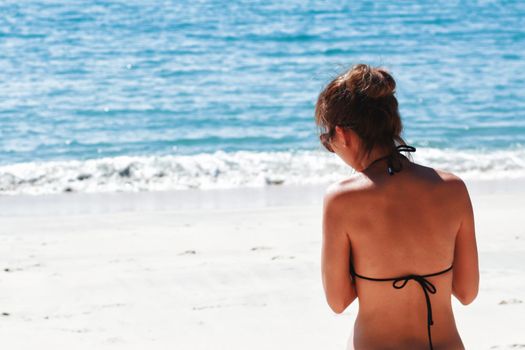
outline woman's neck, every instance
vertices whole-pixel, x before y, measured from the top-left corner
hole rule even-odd
[[[379,163],[382,159],[386,159],[388,155],[392,154],[395,150],[390,150],[383,148],[373,148],[369,155],[365,155],[358,163],[359,167],[358,171],[362,172],[369,168],[369,167],[374,165],[374,163]]]

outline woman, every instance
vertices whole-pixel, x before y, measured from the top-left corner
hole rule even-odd
[[[352,176],[329,187],[325,193],[323,213],[322,278],[328,304],[335,313],[341,313],[358,297],[359,309],[354,327],[353,340],[349,338],[349,349],[465,349],[456,327],[451,304],[452,294],[464,305],[471,303],[478,294],[479,276],[477,250],[472,206],[466,186],[460,178],[451,173],[414,163],[400,151],[414,152],[415,148],[406,145],[401,137],[402,125],[395,95],[395,81],[386,70],[358,64],[329,83],[319,96],[315,113],[317,125],[325,131],[320,137],[322,144],[356,171]]]

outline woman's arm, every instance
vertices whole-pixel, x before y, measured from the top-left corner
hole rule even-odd
[[[465,203],[461,223],[455,240],[454,263],[452,290],[453,295],[464,305],[470,304],[476,297],[478,293],[479,283],[479,277],[478,256],[475,232],[474,218],[471,200],[466,187],[463,181],[460,180],[456,182],[461,187],[457,193],[459,193],[463,202]]]
[[[351,282],[350,269],[349,265],[350,259],[351,244],[348,236],[343,228],[343,221],[341,215],[342,210],[338,204],[338,199],[337,192],[332,191],[328,191],[324,198],[323,217],[322,229],[323,233],[321,265],[323,283],[326,299],[332,310],[336,313],[341,313],[350,305],[357,295],[354,284]]]

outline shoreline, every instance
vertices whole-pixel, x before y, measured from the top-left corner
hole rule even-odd
[[[203,209],[208,210],[249,209],[303,205],[322,205],[323,193],[330,183],[310,185],[276,185],[261,187],[245,187],[221,189],[188,189],[159,191],[125,192],[71,193],[43,194],[36,195],[30,194],[6,195],[0,196],[0,217],[19,216],[72,215],[126,212],[179,211]],[[515,195],[519,192],[525,194],[525,177],[510,179],[464,179],[471,196],[486,195]]]

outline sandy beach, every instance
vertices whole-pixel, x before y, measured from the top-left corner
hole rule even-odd
[[[358,305],[354,303],[341,315],[334,314],[325,302],[320,276],[321,213],[323,186],[300,187],[277,186],[259,189],[97,194],[68,194],[37,196],[0,196],[0,339],[4,349],[310,349],[343,350],[351,332]],[[525,348],[525,220],[524,180],[467,182],[474,206],[480,261],[481,281],[479,297],[470,306],[463,306],[453,299],[457,325],[467,349],[504,349]]]

